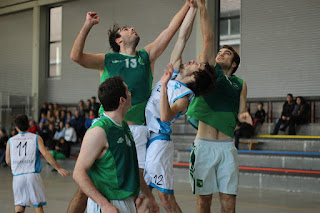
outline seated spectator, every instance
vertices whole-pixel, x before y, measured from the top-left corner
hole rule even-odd
[[[60,110],[59,112],[58,110],[54,112],[55,120],[55,126],[58,126],[61,120],[60,115]]]
[[[29,127],[28,132],[36,134],[37,130],[37,126],[34,120],[30,120],[29,123]]]
[[[70,146],[62,136],[57,143],[55,147],[55,150],[51,151],[51,154],[55,160],[61,159],[65,159],[69,157],[70,153]]]
[[[63,121],[65,125],[66,115],[66,110],[61,110],[60,117],[60,121]]]
[[[59,105],[60,104],[55,103],[53,106],[53,114],[55,115],[57,111],[60,113],[61,109]]]
[[[44,141],[45,147],[49,150],[54,150],[55,148],[56,140],[54,140],[54,138],[56,131],[54,124],[50,123],[49,122],[48,129],[47,139],[48,140]]]
[[[59,126],[57,130],[54,135],[53,139],[57,142],[61,137],[65,137],[66,128],[64,126],[64,122],[62,121],[60,121]]]
[[[85,123],[85,131],[91,126],[92,122],[95,117],[94,111],[92,109],[91,111],[90,109],[88,118],[86,118]]]
[[[287,101],[284,103],[281,115],[282,116],[278,119],[277,119],[274,130],[273,131],[271,134],[276,135],[278,134],[281,124],[284,124],[284,128],[285,128],[288,126],[290,117],[294,108],[295,104],[294,103],[292,94],[288,94],[287,97]],[[283,128],[281,129],[282,131],[283,129]]]
[[[6,131],[3,127],[0,131],[0,166],[2,167],[6,167],[7,165],[5,161],[6,145],[9,138],[6,133]]]
[[[77,141],[77,137],[75,129],[71,126],[69,122],[67,122],[65,128],[65,135],[64,137],[67,142],[76,143]]]
[[[41,113],[41,117],[39,123],[41,123],[41,122],[45,124],[46,126],[47,124],[47,118],[45,113],[43,113],[45,112]]]
[[[309,119],[309,107],[304,98],[300,96],[296,98],[296,104],[289,121],[289,130],[288,134],[291,135],[296,135],[296,125],[299,125],[308,123]]]
[[[51,123],[55,123],[55,117],[53,113],[53,111],[49,110],[47,112],[47,121]]]
[[[235,146],[238,150],[239,146],[240,138],[249,138],[253,136],[254,132],[254,128],[251,124],[247,123],[245,123],[237,122],[237,126],[234,133]]]
[[[39,123],[42,117],[42,113],[45,113],[43,114],[47,115],[48,106],[46,102],[44,103],[43,103],[42,107],[41,107],[39,115],[40,115],[39,118],[39,120],[40,118]]]
[[[254,117],[253,125],[254,129],[256,127],[258,123],[262,124],[264,123],[266,114],[264,109],[263,108],[263,104],[262,102],[258,104],[258,109],[255,114]]]
[[[70,123],[71,126],[75,125],[74,124],[74,116],[73,116],[71,111],[67,111],[66,118],[64,123],[67,124],[65,123]]]
[[[45,144],[46,139],[47,141],[48,135],[48,129],[43,122],[40,122],[38,127],[37,129],[37,133],[43,140]]]
[[[15,135],[19,134],[18,133],[18,132],[15,128],[11,130],[11,134],[10,134],[9,138],[14,136]]]
[[[96,97],[94,96],[92,96],[91,101],[91,109],[93,109],[96,117],[97,115],[98,117],[98,113],[100,106],[100,104],[96,102]]]

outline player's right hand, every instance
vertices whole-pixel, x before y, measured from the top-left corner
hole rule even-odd
[[[87,21],[93,25],[98,24],[100,21],[100,19],[96,12],[88,12],[86,16],[86,21]]]
[[[60,168],[57,170],[60,175],[64,177],[69,176],[70,176],[70,173],[66,170],[62,168]]]
[[[162,85],[167,85],[168,81],[171,79],[173,72],[173,66],[170,62],[167,66],[167,69],[164,70],[165,72],[163,76],[162,76],[160,80]]]

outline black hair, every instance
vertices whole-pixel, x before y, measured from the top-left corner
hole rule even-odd
[[[19,129],[19,130],[24,132],[28,130],[29,126],[28,117],[26,115],[22,114],[18,114],[18,116],[17,114],[14,120],[14,125],[18,127]]]

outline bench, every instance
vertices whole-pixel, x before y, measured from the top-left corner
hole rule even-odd
[[[256,150],[256,145],[260,142],[258,141],[253,139],[241,138],[240,137],[239,143],[245,143],[249,144],[249,150]]]

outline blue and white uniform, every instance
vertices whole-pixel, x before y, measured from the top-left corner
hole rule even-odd
[[[180,112],[171,120],[167,122],[162,122],[160,118],[160,100],[161,82],[159,81],[155,86],[148,101],[145,112],[147,128],[150,134],[147,145],[147,149],[144,178],[149,186],[165,193],[172,194],[174,193],[173,188],[173,165],[174,147],[170,137],[172,132],[171,125],[179,116],[185,114],[187,110]],[[172,78],[169,81],[167,85],[167,93],[170,107],[176,100],[187,96],[190,102],[194,96],[194,93],[183,83],[176,80],[175,79],[179,72],[174,71]]]
[[[13,176],[13,188],[15,203],[15,205],[25,206],[29,206],[29,200],[32,202],[33,206],[38,207],[46,204],[45,196],[44,191],[44,186],[40,175],[41,169],[41,158],[37,140],[39,135],[27,132],[23,132],[25,133],[20,133],[10,138],[9,141],[10,152],[11,168]]]

